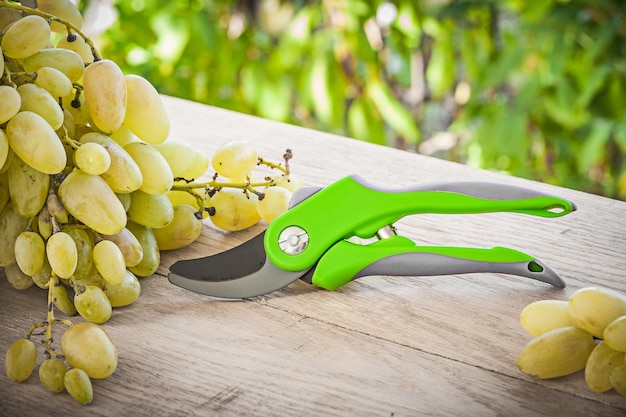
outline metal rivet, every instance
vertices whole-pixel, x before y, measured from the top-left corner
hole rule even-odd
[[[284,229],[280,234],[278,240],[278,245],[283,252],[290,255],[294,255],[302,253],[308,245],[309,237],[305,230],[297,226],[291,226]]]

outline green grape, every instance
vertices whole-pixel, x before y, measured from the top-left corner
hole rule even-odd
[[[66,372],[66,366],[61,360],[54,358],[45,360],[40,366],[38,372],[40,381],[45,388],[54,393],[58,393],[65,390],[64,379]]]
[[[602,338],[605,329],[609,323],[626,314],[626,295],[620,292],[606,288],[588,287],[577,291],[570,296],[569,303],[570,314],[576,321],[578,326],[599,338]]]
[[[73,367],[82,369],[90,378],[99,379],[105,378],[113,374],[116,369],[118,361],[117,351],[110,337],[102,327],[90,322],[82,322],[72,326],[63,334],[61,342],[61,350],[68,364]]]
[[[6,161],[7,161],[9,149],[9,144],[8,139],[5,133],[1,128],[0,130],[0,168],[3,168]],[[2,207],[0,204],[0,211]]]
[[[115,62],[107,59],[102,59],[91,64],[85,69],[83,77],[83,92],[89,109],[89,113],[96,127],[101,131],[107,133],[111,133],[118,129],[122,124],[126,110],[127,96],[127,91],[123,72]]]
[[[19,290],[23,290],[31,287],[34,283],[33,279],[29,276],[23,273],[19,267],[15,263],[13,265],[5,267],[4,270],[6,278],[10,285],[15,289]]]
[[[29,83],[18,86],[17,90],[21,98],[21,104],[20,111],[29,111],[38,114],[49,123],[53,130],[58,130],[63,124],[64,117],[62,108],[51,94],[46,90],[34,84]]]
[[[1,173],[0,176],[0,214],[8,202],[10,197],[10,192],[9,190],[7,174],[5,173]]]
[[[19,215],[15,209],[12,201],[9,201],[0,214],[0,229],[3,233],[0,233],[0,267],[6,267],[16,263],[15,252],[15,242],[20,233],[25,230],[28,224],[29,220]]]
[[[78,36],[71,37],[63,36],[58,40],[56,47],[71,50],[75,52],[80,55],[83,60],[85,64],[89,64],[94,61],[94,57],[91,48],[85,41],[82,37]]]
[[[589,356],[595,347],[595,342],[593,336],[584,330],[575,327],[569,326],[551,330],[536,337],[521,350],[516,363],[522,372],[540,379],[554,378],[571,374],[585,368]]]
[[[607,325],[604,331],[603,335],[605,343],[609,346],[614,349],[622,352],[626,352],[626,314],[616,319]]]
[[[131,272],[127,270],[124,280],[118,285],[106,284],[103,289],[104,292],[110,302],[112,307],[121,307],[129,305],[136,301],[140,295],[141,289],[140,283],[137,277]]]
[[[46,207],[51,215],[59,222],[64,224],[68,222],[69,216],[67,211],[61,202],[57,194],[53,193],[49,193],[46,200]]]
[[[157,245],[160,250],[172,250],[181,248],[190,244],[196,240],[202,232],[203,226],[203,220],[196,217],[196,209],[188,205],[185,204],[174,207],[174,213],[173,220],[167,226],[158,229],[154,229],[154,234],[157,241]]]
[[[275,185],[279,187],[285,188],[293,193],[299,188],[301,187],[301,183],[298,178],[291,174],[287,175],[282,174],[274,177]]]
[[[49,67],[42,67],[36,72],[35,85],[46,90],[52,97],[57,98],[71,95],[73,87],[72,83],[64,73],[55,68]]]
[[[58,284],[53,287],[53,302],[56,308],[63,312],[65,314],[69,316],[73,316],[77,314],[77,311],[69,294],[66,287],[62,284]]]
[[[85,134],[80,138],[80,142],[84,144],[90,142],[97,143],[104,147],[110,155],[110,168],[104,173],[101,176],[114,192],[119,193],[129,193],[138,189],[143,184],[143,179],[141,171],[138,165],[125,149],[112,139],[104,135],[95,132]]]
[[[15,59],[24,59],[36,53],[47,46],[51,35],[51,30],[49,24],[44,18],[34,15],[30,15],[22,18],[15,22],[7,29],[2,38],[0,45],[4,54],[8,57]]]
[[[557,300],[541,300],[529,304],[523,309],[520,315],[520,322],[523,328],[532,336],[538,336],[546,332],[557,328],[576,325],[575,321],[571,316],[569,312],[569,306],[567,301]]]
[[[143,180],[140,190],[149,194],[157,195],[166,193],[173,186],[173,174],[166,160],[152,145],[141,142],[131,142],[123,147],[128,152],[138,165],[142,174]]]
[[[50,174],[56,174],[61,172],[65,167],[67,160],[66,152],[61,142],[58,138],[55,132],[45,119],[35,113],[27,111],[22,111],[15,115],[7,124],[6,131],[11,148],[19,158],[35,169],[43,173]]]
[[[43,48],[33,55],[28,57],[23,60],[23,67],[25,71],[32,72],[36,72],[43,67],[52,67],[64,73],[72,82],[76,82],[82,77],[85,70],[83,59],[79,54],[71,50],[59,48]]]
[[[259,214],[264,221],[269,224],[277,217],[284,213],[288,210],[290,201],[292,196],[292,192],[285,188],[276,186],[266,188],[263,192],[265,194],[263,199],[258,201],[257,208]]]
[[[63,231],[52,234],[46,243],[46,253],[47,259],[53,271],[58,277],[66,279],[70,278],[73,274],[77,266],[78,255],[76,246],[71,236]]]
[[[210,216],[211,221],[219,228],[230,231],[237,231],[246,229],[257,223],[261,218],[257,209],[258,197],[251,193],[247,196],[241,189],[228,188],[224,188],[211,197],[211,205],[216,212]]]
[[[167,226],[172,220],[174,215],[174,211],[170,201],[165,194],[156,195],[148,194],[138,189],[131,194],[131,204],[128,213],[128,219],[136,223],[156,229]]]
[[[41,210],[45,204],[49,189],[50,183],[50,177],[46,174],[39,171],[27,164],[19,158],[14,158],[7,172],[8,183],[11,198],[18,213],[24,217],[29,218],[36,216]]]
[[[36,286],[43,289],[47,289],[52,275],[52,270],[46,258],[41,269],[34,274],[31,277]]]
[[[111,157],[107,150],[100,144],[93,142],[86,142],[76,149],[74,156],[74,160],[76,167],[77,167],[86,173],[92,175],[100,175],[107,171],[111,164]]]
[[[43,267],[46,258],[45,251],[45,242],[39,233],[29,231],[25,231],[18,236],[15,242],[15,256],[17,264],[24,274],[31,276],[33,275]]]
[[[601,341],[595,347],[588,358],[585,369],[585,379],[589,388],[597,392],[604,392],[610,390],[612,385],[609,379],[609,375],[614,367],[624,367],[624,361],[625,353],[617,351],[608,346],[605,342]]]
[[[158,247],[154,233],[152,228],[129,221],[127,227],[137,239],[141,245],[143,255],[141,261],[136,265],[127,269],[137,276],[142,277],[150,276],[156,272],[160,264],[160,251]]]
[[[79,170],[74,170],[62,182],[58,190],[58,195],[67,211],[77,219],[98,233],[107,234],[115,234],[120,232],[125,226],[127,220],[125,211],[119,199],[103,179],[99,176],[89,175]]]
[[[622,395],[626,396],[626,367],[617,366],[614,367],[609,375],[609,380],[613,388]]]
[[[69,138],[73,138],[75,136],[76,126],[75,120],[73,115],[69,110],[65,109],[63,109],[64,117],[63,128],[67,131],[67,135]],[[61,132],[60,136],[63,136],[63,132]],[[68,158],[68,163],[71,159],[72,158]]]
[[[221,146],[214,152],[212,162],[213,169],[220,175],[229,178],[243,178],[249,175],[257,165],[258,159],[258,155],[256,151],[249,142],[241,140],[235,140],[226,143]]]
[[[53,226],[52,223],[52,217],[49,212],[46,206],[44,206],[38,215],[38,230],[43,239],[46,240],[52,235]]]
[[[77,265],[72,278],[79,280],[85,278],[90,274],[93,267],[93,249],[94,243],[92,234],[83,227],[77,226],[68,226],[70,225],[61,227],[61,230],[71,236],[77,248]]]
[[[112,312],[111,304],[108,299],[100,287],[93,285],[86,285],[83,291],[77,293],[74,297],[74,304],[78,313],[87,320],[91,322],[101,324],[107,322],[111,316]]]
[[[83,19],[81,14],[76,5],[69,0],[37,0],[37,8],[42,11],[67,21],[80,30],[83,25]],[[54,21],[50,23],[50,27],[53,32],[64,34],[67,33],[68,29],[64,24]]]
[[[112,139],[121,146],[124,146],[132,142],[138,142],[139,140],[129,128],[123,125],[109,136]]]
[[[95,245],[93,249],[93,258],[95,266],[102,277],[109,283],[115,285],[119,285],[124,280],[126,272],[126,267],[123,254],[119,248],[114,242],[107,240],[102,240]]]
[[[4,8],[0,8],[0,31],[4,31],[10,25],[23,17],[21,11],[12,9]]]
[[[30,376],[36,364],[37,358],[37,352],[35,344],[30,339],[19,339],[11,344],[6,354],[5,367],[7,376],[12,380],[16,382],[23,382]]]
[[[140,139],[150,144],[157,144],[162,143],[167,139],[170,130],[169,117],[158,92],[150,82],[141,76],[131,74],[124,77],[128,95],[126,111],[123,123],[128,128]]]
[[[16,89],[10,86],[0,85],[0,124],[3,124],[15,116],[18,112],[20,108],[21,104],[21,98],[19,94]]]
[[[73,88],[70,94],[62,97],[61,100],[62,107],[70,113],[73,117],[75,125],[79,126],[83,129],[82,133],[93,132],[92,128],[88,126],[89,120],[83,112],[83,106],[85,102],[85,97],[81,94],[76,99],[76,90]],[[79,134],[75,134],[70,137],[79,139],[81,135]]]
[[[143,256],[143,250],[141,244],[132,232],[125,227],[120,233],[113,235],[101,235],[105,239],[114,242],[120,250],[123,255],[125,266],[128,267],[136,266],[141,260]]]
[[[86,405],[91,403],[93,399],[93,387],[90,379],[86,372],[78,368],[72,368],[67,371],[64,376],[64,387],[75,400],[81,404]]]
[[[173,177],[180,177],[190,179],[196,179],[202,176],[208,168],[209,160],[207,156],[186,143],[169,140],[165,142],[154,146],[163,156],[166,160],[172,171]]]

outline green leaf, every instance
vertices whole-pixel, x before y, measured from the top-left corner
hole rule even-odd
[[[411,143],[418,143],[421,139],[421,134],[411,113],[395,98],[387,85],[375,79],[370,79],[366,92],[368,96],[374,103],[386,122],[401,136]]]
[[[371,107],[371,102],[363,98],[358,98],[353,101],[348,110],[347,119],[349,135],[354,138],[378,144],[386,144],[384,126],[381,119]]]
[[[583,143],[580,150],[577,154],[577,160],[579,168],[581,172],[587,172],[602,159],[605,153],[605,147],[608,141],[614,125],[613,121],[602,119],[595,119],[591,125],[591,131]]]
[[[435,40],[433,45],[432,54],[426,72],[426,79],[429,87],[434,98],[440,99],[451,91],[455,80],[456,70],[455,60],[453,47],[451,39],[447,37],[443,37]]]

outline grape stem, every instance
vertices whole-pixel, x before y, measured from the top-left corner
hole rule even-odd
[[[74,32],[83,38],[85,42],[90,48],[95,61],[102,59],[100,55],[91,39],[86,36],[80,29],[68,21],[48,13],[43,12],[39,10],[24,6],[18,3],[10,3],[6,0],[0,0],[0,8],[7,8],[21,11],[23,13],[29,15],[37,15],[51,22],[55,21],[67,27],[68,35],[70,35]]]

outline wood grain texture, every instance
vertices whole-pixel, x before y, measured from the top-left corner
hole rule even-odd
[[[114,310],[113,318],[104,325],[119,350],[119,369],[108,379],[94,381],[94,403],[82,408],[66,394],[53,395],[43,389],[35,376],[20,385],[0,376],[0,416],[90,415],[177,416],[349,416],[500,416],[624,416],[626,399],[613,392],[599,394],[588,390],[581,373],[554,380],[536,380],[521,373],[515,363],[518,352],[530,338],[521,328],[517,317],[524,306],[537,299],[566,299],[579,288],[595,285],[626,291],[626,203],[597,196],[498,174],[414,154],[175,99],[164,97],[172,122],[172,138],[186,141],[209,154],[227,140],[244,139],[253,143],[265,158],[277,160],[286,148],[293,149],[292,171],[307,185],[324,185],[350,174],[358,174],[386,186],[403,186],[417,183],[478,179],[526,186],[572,200],[579,206],[576,212],[556,220],[504,213],[456,216],[426,215],[406,217],[396,224],[400,233],[422,244],[482,247],[508,246],[538,257],[562,275],[569,285],[562,291],[525,278],[496,274],[476,274],[430,277],[365,277],[331,293],[300,282],[266,296],[240,301],[216,300],[172,286],[166,279],[168,268],[175,260],[215,254],[247,240],[265,228],[262,224],[240,233],[221,232],[207,223],[202,236],[190,247],[162,254],[162,265],[154,276],[142,279],[142,295],[134,305]],[[12,341],[23,336],[31,324],[45,318],[45,291],[35,288],[17,292],[0,276],[0,361],[4,367],[4,353]]]

